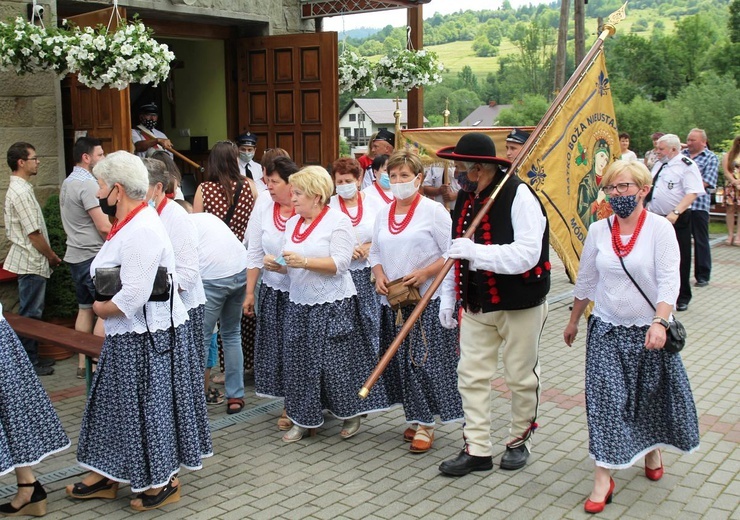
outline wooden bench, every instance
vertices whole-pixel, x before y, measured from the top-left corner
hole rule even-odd
[[[7,312],[2,313],[8,323],[18,336],[45,342],[79,354],[86,355],[86,378],[88,389],[91,381],[92,373],[92,362],[93,358],[97,359],[100,355],[104,338],[58,325],[53,324]]]

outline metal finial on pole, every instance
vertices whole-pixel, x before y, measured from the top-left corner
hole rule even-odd
[[[446,98],[445,105],[445,109],[442,114],[444,119],[444,125],[445,127],[449,126],[449,117],[451,113],[450,114],[449,107],[449,98]]]
[[[400,140],[401,122],[401,118],[402,114],[400,108],[400,104],[402,101],[397,95],[397,98],[393,100],[396,104],[396,108],[393,113],[395,120],[395,131],[396,135],[395,144],[395,149],[400,149],[400,145],[401,139]]]

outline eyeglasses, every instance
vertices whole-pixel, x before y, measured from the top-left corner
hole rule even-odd
[[[627,182],[625,183],[619,183],[615,185],[609,185],[601,186],[600,188],[603,192],[607,194],[611,193],[616,190],[617,194],[623,194],[628,190],[630,186],[636,186],[636,183],[632,182]]]
[[[34,157],[30,157],[24,160],[29,161],[34,161],[38,162],[39,160],[40,159],[36,156]]]

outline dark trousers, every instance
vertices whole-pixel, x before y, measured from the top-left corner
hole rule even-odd
[[[709,212],[705,211],[692,211],[691,222],[691,232],[694,242],[694,276],[697,281],[709,281],[711,272],[711,252],[709,244],[709,235],[708,231],[709,219]]]
[[[691,258],[691,229],[692,211],[687,208],[678,218],[674,225],[674,228],[679,246],[680,254],[680,292],[677,300],[677,304],[683,303],[688,304],[692,297],[690,282]]]
[[[19,307],[18,315],[36,319],[41,319],[44,310],[45,294],[47,279],[42,276],[33,274],[19,274],[18,279]],[[37,341],[32,339],[21,337],[21,342],[28,355],[31,362],[34,366],[38,364],[38,346]]]

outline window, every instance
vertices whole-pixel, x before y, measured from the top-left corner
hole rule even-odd
[[[355,114],[349,114],[349,121],[352,122],[356,122],[357,119],[357,115]]]
[[[365,117],[367,115],[364,113],[360,113],[359,116],[358,121],[363,122],[365,121]]]
[[[349,128],[343,128],[343,132],[345,137],[347,138],[351,137],[352,133],[351,129]]]

